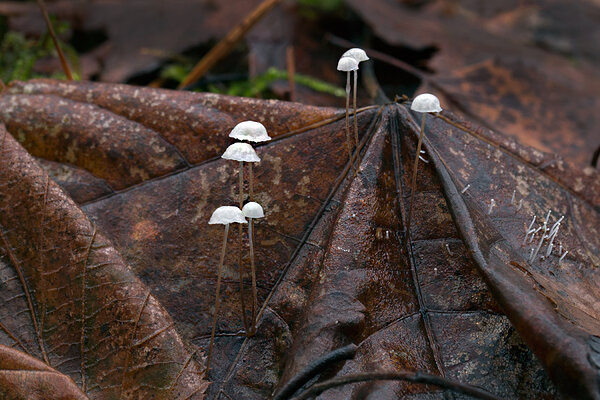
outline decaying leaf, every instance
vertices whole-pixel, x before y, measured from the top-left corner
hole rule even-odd
[[[14,400],[19,399],[41,400],[46,399],[83,400],[88,399],[70,378],[58,372],[39,360],[10,347],[0,345],[0,396],[4,399]]]
[[[237,235],[231,235],[225,260],[223,308],[207,397],[266,398],[279,390],[309,362],[347,343],[358,344],[357,357],[323,373],[320,378],[376,369],[422,371],[479,386],[503,398],[556,398],[556,393],[541,364],[565,394],[581,398],[598,396],[591,383],[597,352],[595,311],[598,300],[593,273],[597,252],[598,200],[597,173],[573,174],[567,165],[478,129],[453,127],[467,125],[450,115],[428,120],[426,164],[421,164],[411,241],[404,247],[404,222],[416,133],[413,118],[402,104],[366,108],[358,114],[362,150],[358,175],[353,176],[346,154],[343,112],[288,103],[100,84],[39,81],[13,84],[0,98],[0,117],[12,135],[43,164],[44,170],[9,136],[4,137],[37,176],[19,181],[18,190],[8,184],[0,186],[4,207],[12,191],[18,191],[11,220],[3,222],[2,234],[13,241],[6,248],[39,264],[45,247],[70,247],[79,263],[66,270],[82,271],[82,260],[97,224],[96,242],[103,244],[126,278],[113,279],[113,286],[136,293],[117,337],[127,338],[137,311],[145,304],[148,331],[166,330],[151,340],[171,340],[171,347],[155,343],[171,361],[162,366],[178,381],[203,389],[197,370],[208,342],[221,230],[206,223],[216,207],[237,203],[237,165],[217,157],[227,147],[229,130],[240,120],[253,119],[265,124],[274,141],[256,146],[262,162],[255,167],[255,198],[265,208],[266,218],[256,223],[256,253],[262,309],[257,335],[249,339],[240,335],[241,325]],[[523,262],[523,223],[548,207],[567,215],[559,237],[570,251],[559,270],[555,253],[543,264]],[[322,398],[375,397],[445,398],[448,394],[435,387],[390,382],[352,385],[323,393]],[[43,218],[54,228],[41,238],[39,214],[24,212],[44,204],[39,179],[46,169],[75,198],[85,215],[49,180],[50,192],[77,218]],[[36,344],[37,329],[27,320],[28,329],[16,336],[36,358],[44,359]],[[81,275],[61,283],[63,297],[71,289],[81,299]],[[41,303],[56,307],[60,294],[34,296],[36,315]],[[3,160],[2,178],[21,176],[22,168]],[[509,201],[515,184],[523,190],[515,201],[524,200],[519,213]],[[88,240],[68,242],[59,234],[67,228]],[[190,359],[173,329],[196,351]],[[526,320],[537,315],[561,330]],[[75,320],[63,335],[82,334]],[[92,146],[113,146],[108,160],[105,151],[89,151]],[[152,374],[127,377],[133,387]],[[75,348],[50,356],[52,364],[70,351],[79,356]],[[149,291],[125,268],[117,250]],[[14,262],[4,256],[5,269],[15,275]],[[560,367],[579,373],[577,377],[556,374]],[[486,214],[491,196],[499,203],[492,214]],[[80,373],[59,369],[81,384]],[[129,365],[141,365],[134,347]],[[21,233],[13,231],[19,220],[27,221]],[[25,273],[27,282],[35,280],[35,269]],[[94,346],[93,326],[84,332]],[[578,345],[570,354],[563,341]],[[249,300],[250,282],[246,275],[245,292]],[[86,266],[104,265],[92,258]],[[2,337],[8,345],[18,346],[14,340]],[[118,342],[117,350],[132,347]],[[16,238],[36,244],[30,248]],[[503,174],[521,181],[511,183]],[[81,300],[72,306],[81,311]]]
[[[0,344],[17,348],[45,363],[47,372],[55,373],[52,367],[71,377],[90,398],[184,398],[201,397],[208,383],[202,380],[201,367],[194,362],[175,329],[172,319],[128,267],[117,251],[89,219],[12,136],[3,127],[0,133],[0,271],[2,277],[0,317]],[[10,385],[19,385],[20,376],[15,376]],[[58,377],[56,385],[68,378]],[[32,368],[41,369],[36,363]]]

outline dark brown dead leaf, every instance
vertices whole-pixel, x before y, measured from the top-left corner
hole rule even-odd
[[[404,204],[410,194],[407,183],[414,151],[412,118],[396,105],[367,109],[358,114],[364,155],[357,178],[348,173],[343,115],[334,109],[319,109],[296,104],[134,88],[120,85],[34,81],[13,86],[0,99],[3,120],[17,139],[33,153],[47,135],[49,155],[57,144],[47,130],[69,134],[71,142],[81,146],[89,125],[64,125],[61,118],[75,119],[63,107],[50,123],[23,122],[27,115],[21,108],[49,98],[72,103],[75,110],[102,112],[107,120],[120,122],[112,127],[140,133],[142,145],[157,137],[164,141],[164,152],[179,155],[183,163],[173,163],[151,177],[130,173],[137,168],[158,165],[164,153],[140,146],[144,154],[132,159],[123,155],[136,144],[125,140],[123,151],[112,155],[133,180],[129,184],[105,172],[103,153],[90,153],[89,159],[75,157],[71,169],[88,178],[62,179],[69,191],[84,198],[83,182],[96,182],[96,173],[123,185],[107,195],[85,196],[83,211],[114,244],[141,279],[174,318],[177,329],[193,346],[207,346],[219,248],[220,229],[206,224],[215,207],[237,203],[237,166],[215,157],[229,144],[225,136],[233,124],[247,118],[264,122],[276,139],[256,148],[263,161],[255,168],[256,198],[265,208],[268,218],[256,224],[259,295],[264,308],[257,336],[250,339],[235,335],[241,330],[236,239],[230,237],[230,253],[226,258],[223,320],[220,324],[209,396],[222,392],[234,398],[266,398],[312,360],[348,342],[359,344],[357,357],[329,374],[342,374],[377,368],[416,369],[481,386],[504,398],[555,398],[554,388],[520,337],[530,340],[539,330],[524,331],[519,319],[512,321],[521,331],[517,333],[483,284],[471,257],[472,240],[462,241],[444,198],[445,181],[439,179],[432,165],[422,165],[411,246],[402,248]],[[446,395],[438,389],[407,383],[380,383],[349,386],[323,396],[341,398],[366,395],[376,398],[394,398],[403,394],[415,398],[442,398]],[[544,166],[527,161],[522,166],[524,172],[551,169],[558,176],[569,169],[558,164]],[[573,305],[577,300],[563,304],[584,327],[590,323]],[[574,199],[597,199],[597,188],[572,194]],[[47,167],[55,171],[69,160],[61,152]],[[525,149],[516,145],[504,151],[525,159]],[[502,307],[507,305],[494,282],[490,284]],[[534,287],[526,280],[522,290],[536,296]],[[574,179],[596,179],[579,175],[567,175]],[[508,304],[509,318],[518,316]],[[483,162],[484,171],[497,165]],[[477,231],[486,241],[486,230]],[[554,342],[552,352],[561,351]],[[598,218],[593,208],[590,217]]]
[[[507,315],[546,367],[554,381],[565,394],[573,398],[597,398],[600,394],[597,382],[600,370],[595,358],[597,337],[600,333],[600,284],[598,270],[600,266],[600,204],[597,199],[600,188],[600,175],[594,171],[574,176],[564,164],[543,162],[555,157],[535,151],[518,151],[518,146],[483,130],[472,131],[452,115],[430,121],[426,148],[442,179],[444,190],[458,227],[480,270]],[[533,215],[543,221],[550,210],[548,228],[563,216],[562,227],[555,242],[569,252],[561,262],[558,248],[548,250],[549,241],[543,241],[539,233],[532,244],[523,240]],[[402,109],[402,127],[414,135],[418,129],[408,112]],[[490,211],[490,203],[493,198],[497,206]],[[535,251],[541,242],[541,252]],[[513,189],[516,198],[512,204]]]
[[[132,273],[119,254],[78,207],[2,126],[0,134],[0,273],[2,277],[0,317],[0,344],[18,348],[31,356],[44,361],[47,373],[56,373],[51,367],[71,377],[90,398],[200,398],[208,385],[202,378],[201,367],[194,363],[174,327],[173,321],[148,290]],[[8,388],[14,387],[16,398],[20,390],[35,390],[51,378],[44,376],[40,382],[18,375],[6,378]],[[55,378],[55,387],[67,389],[65,375]]]
[[[431,1],[420,7],[392,0],[379,0],[369,1],[349,0],[348,4],[371,26],[376,35],[391,45],[402,46],[417,51],[433,46],[437,50],[426,66],[435,73],[432,77],[450,97],[471,115],[479,117],[478,122],[505,134],[518,137],[521,142],[544,151],[553,152],[581,168],[589,166],[595,149],[600,146],[600,136],[597,128],[600,123],[600,70],[597,63],[600,56],[596,38],[600,31],[600,9],[597,3],[589,1],[570,2],[550,0],[531,2],[514,1],[492,2],[484,0]],[[421,91],[434,90],[423,85]]]

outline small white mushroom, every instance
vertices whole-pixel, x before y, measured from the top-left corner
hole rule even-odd
[[[222,158],[241,162],[260,162],[260,159],[255,151],[250,144],[244,143],[234,143],[228,147],[224,153],[223,152]]]
[[[441,112],[442,110],[439,99],[434,95],[426,93],[415,97],[411,105],[411,110],[422,113]]]
[[[258,142],[262,142],[269,141],[272,139],[268,134],[266,129],[262,123],[254,121],[244,121],[237,124],[232,130],[228,136],[234,139],[258,143]]]
[[[492,198],[490,202],[489,208],[488,210],[488,214],[491,214],[493,210],[493,209],[496,205],[496,203],[494,199]]]
[[[218,274],[215,301],[215,306],[209,349],[207,357],[207,364],[206,371],[208,371],[210,367],[217,319],[220,303],[220,290],[222,275],[222,270],[226,251],[229,228],[229,224],[234,223],[238,223],[242,224],[247,223],[242,212],[238,207],[232,206],[223,206],[216,209],[211,216],[208,224],[221,224],[225,226],[222,248],[218,269]]]
[[[259,122],[253,121],[244,121],[237,124],[232,130],[229,135],[229,137],[240,140],[257,143],[269,141],[272,139],[268,134],[264,125]],[[253,168],[251,162],[248,166],[249,178],[249,199],[252,200],[254,195],[253,192]]]
[[[426,117],[427,113],[435,112],[436,113],[442,111],[439,100],[435,95],[425,93],[427,94],[422,94],[415,97],[411,105],[411,110],[421,113],[423,113],[421,123],[421,127],[413,169],[412,184],[411,197],[407,222],[405,242],[407,241],[410,233],[411,218],[414,201],[414,197],[416,190],[416,183],[419,159],[424,133]]]
[[[253,239],[253,219],[258,218],[264,218],[264,212],[262,206],[255,202],[249,202],[243,207],[242,212],[249,221],[248,226],[248,230],[250,254],[252,281],[253,300],[252,309],[252,323],[250,331],[251,336],[255,333],[256,326],[257,298],[257,292],[256,275]]]
[[[352,160],[352,148],[350,136],[349,119],[349,110],[350,88],[350,72],[358,70],[358,61],[351,57],[341,57],[338,62],[337,69],[338,71],[347,72],[346,95],[346,113],[345,115],[346,129],[347,147],[348,151],[349,159]],[[356,174],[356,168],[354,167],[354,163],[352,163],[353,169]]]
[[[358,67],[354,72],[353,102],[354,116],[354,126],[355,140],[355,144],[358,148],[359,141],[358,136],[357,113],[357,99]],[[350,57],[356,60],[359,65],[361,62],[369,60],[369,58],[364,50],[357,48],[353,48],[346,51],[341,57]]]

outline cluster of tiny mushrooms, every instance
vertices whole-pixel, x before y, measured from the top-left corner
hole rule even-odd
[[[220,300],[220,286],[230,223],[238,223],[240,228],[239,274],[243,320],[248,337],[256,333],[257,314],[257,297],[256,274],[253,239],[253,219],[264,218],[264,212],[261,205],[253,201],[253,175],[252,164],[261,160],[252,146],[247,143],[238,142],[229,146],[223,154],[222,158],[239,162],[239,206],[222,206],[216,209],[209,220],[209,224],[222,224],[225,228],[218,270],[213,321],[207,361],[206,372],[210,367]],[[350,73],[354,72],[353,101],[354,129],[354,146],[358,152],[359,141],[356,104],[359,62],[370,60],[365,51],[359,48],[352,48],[344,53],[338,62],[337,69],[347,73],[345,123],[348,156],[355,174],[357,170],[352,161],[352,141],[349,120],[351,82]],[[427,113],[438,113],[442,111],[439,99],[434,95],[426,93],[415,97],[411,104],[411,110],[422,114],[420,130],[413,167],[410,204],[407,219],[405,240],[408,241],[415,193],[419,159],[428,163],[421,155],[425,153],[421,149],[424,136]],[[545,255],[540,256],[542,260],[550,255],[555,246],[554,242],[564,216],[557,220],[551,228],[549,226],[550,210],[542,225],[536,228],[534,226],[536,219],[535,215],[527,229],[523,245],[532,242],[537,234],[541,232],[540,242],[531,248],[528,262],[534,262],[544,242],[548,244]],[[242,224],[248,224],[248,232],[253,300],[251,310],[251,325],[247,325],[244,302],[242,272]],[[236,125],[228,136],[234,139],[249,142],[257,143],[272,140],[262,123],[251,121],[245,121]],[[244,162],[248,163],[249,175],[249,202],[244,205],[243,174]],[[515,190],[510,203],[519,211],[523,204],[522,198],[517,208],[515,202]],[[487,211],[490,215],[497,203],[492,198]],[[564,252],[560,243],[559,248],[560,263],[569,251]],[[465,193],[471,185],[467,184],[460,193]],[[446,244],[447,251],[451,254],[450,250]]]

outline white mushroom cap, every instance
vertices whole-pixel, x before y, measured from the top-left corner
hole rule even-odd
[[[359,48],[352,48],[348,50],[341,56],[344,57],[350,57],[354,59],[359,63],[365,61],[369,60],[369,58],[364,50]]]
[[[264,213],[263,209],[261,205],[255,202],[249,202],[243,206],[242,211],[243,215],[247,218],[262,218],[264,217]]]
[[[358,61],[351,57],[343,57],[338,61],[337,70],[340,71],[348,72],[351,71],[358,70]]]
[[[248,223],[239,207],[233,206],[221,206],[214,211],[209,221],[209,224],[221,224],[226,225],[232,223]]]
[[[434,112],[441,112],[442,110],[439,99],[435,96],[431,94],[425,93],[427,94],[422,94],[415,97],[411,105],[411,110],[423,113]]]
[[[223,154],[222,158],[230,160],[249,162],[260,162],[260,159],[255,151],[250,144],[244,143],[235,143],[230,145]]]
[[[253,142],[262,142],[271,140],[271,138],[268,134],[266,129],[261,123],[254,121],[243,121],[235,126],[229,135],[231,138]]]

